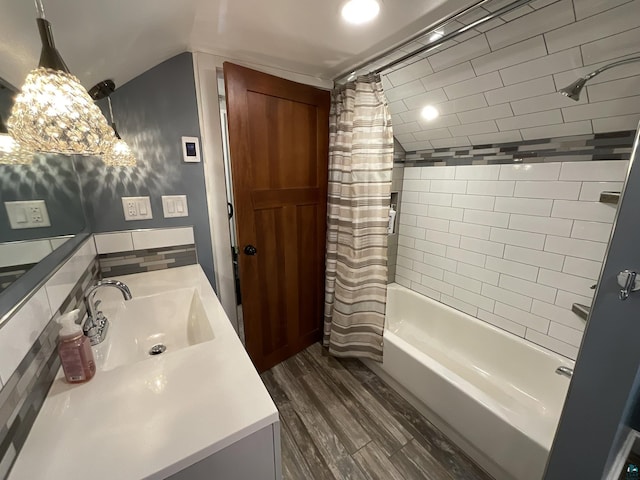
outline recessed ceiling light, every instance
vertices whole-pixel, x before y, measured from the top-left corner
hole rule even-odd
[[[434,106],[428,105],[422,109],[421,114],[422,118],[428,121],[432,121],[438,117],[440,113],[439,112]]]
[[[444,33],[441,31],[436,31],[434,32],[433,32],[429,39],[430,42],[434,42],[438,40],[444,36]]]
[[[380,10],[380,6],[377,0],[350,0],[342,7],[342,17],[348,22],[354,24],[362,24],[370,21],[377,17]]]

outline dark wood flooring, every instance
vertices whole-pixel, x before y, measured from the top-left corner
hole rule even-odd
[[[450,480],[454,479],[487,480],[492,478],[477,466],[416,410],[361,362],[353,359],[338,359],[328,356],[320,344],[316,344],[261,375],[279,410],[281,422],[283,479],[288,480],[339,480],[343,479],[366,480]]]

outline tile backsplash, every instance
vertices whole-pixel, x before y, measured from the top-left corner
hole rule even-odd
[[[568,162],[509,165],[474,165],[405,167],[399,230],[396,282],[567,357],[575,359],[586,322],[570,311],[573,303],[591,304],[593,292],[590,287],[597,281],[605,254],[616,210],[615,206],[598,202],[601,191],[621,191],[626,176],[628,160]]]
[[[61,237],[46,238],[30,240],[7,242],[0,244],[0,293],[7,288],[38,263],[69,239],[69,236],[59,236]]]
[[[0,378],[2,385],[0,392],[0,480],[5,478],[24,443],[60,365],[56,349],[59,328],[55,320],[62,314],[76,308],[83,309],[82,294],[89,284],[99,278],[99,267],[93,242],[90,238],[65,263],[20,309],[0,330]]]
[[[102,273],[104,277],[110,277],[178,267],[196,264],[197,260],[195,244],[177,246],[138,250],[126,252],[106,254],[100,254],[98,257]]]
[[[111,277],[190,265],[198,263],[192,226],[169,229],[158,229],[118,232],[99,234],[94,235],[101,271],[104,277]]]
[[[35,263],[31,263],[27,264],[24,264],[7,267],[0,267],[0,293],[1,293],[21,277],[32,268],[37,264]]]
[[[109,277],[198,263],[192,226],[179,228],[141,230],[98,234],[84,242],[76,251],[25,303],[0,329],[0,480],[6,478],[35,420],[60,365],[56,349],[59,328],[55,320],[62,314],[76,308],[84,309],[83,293],[90,284],[103,277]]]

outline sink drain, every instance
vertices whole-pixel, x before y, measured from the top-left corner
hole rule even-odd
[[[154,355],[159,355],[165,352],[166,350],[166,346],[162,344],[157,344],[152,347],[149,351],[149,355],[156,356]]]

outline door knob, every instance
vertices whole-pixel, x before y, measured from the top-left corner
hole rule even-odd
[[[257,248],[252,245],[246,245],[244,249],[244,253],[249,256],[253,256],[257,254]]]
[[[640,277],[637,273],[633,271],[626,270],[619,273],[617,278],[619,286],[623,288],[620,290],[619,297],[621,301],[627,300],[630,294],[631,293],[640,290]]]

